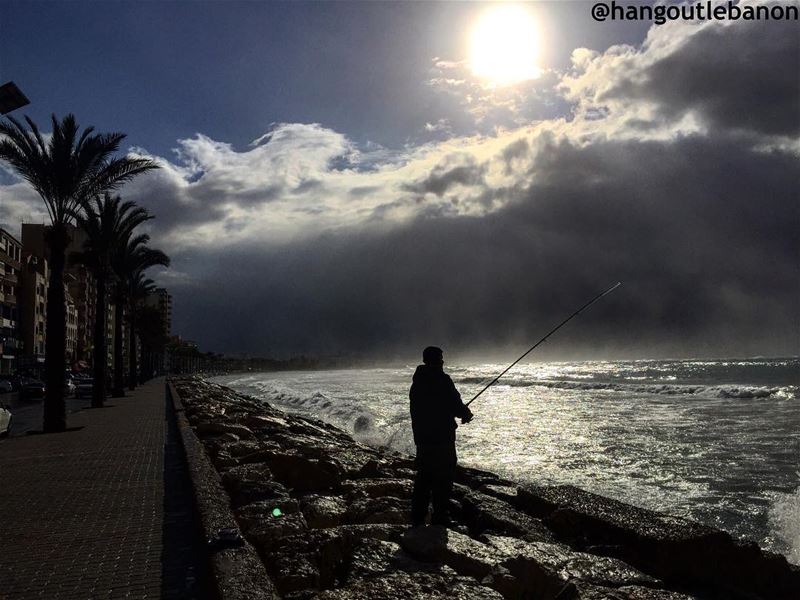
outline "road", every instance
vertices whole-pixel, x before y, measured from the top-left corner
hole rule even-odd
[[[27,431],[42,430],[43,410],[42,399],[20,400],[17,392],[0,394],[0,404],[8,405],[13,417],[10,437],[24,435]],[[78,399],[71,397],[66,399],[66,410],[68,415],[88,407],[92,401],[88,398]],[[0,438],[1,443],[6,438]]]

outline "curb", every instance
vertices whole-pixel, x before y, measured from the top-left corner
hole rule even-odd
[[[199,515],[204,539],[216,538],[220,529],[234,527],[238,530],[238,525],[230,507],[230,498],[222,485],[219,474],[211,463],[202,444],[187,420],[180,397],[172,382],[166,381],[166,394],[172,402],[191,479],[196,508]],[[270,600],[280,598],[255,548],[245,540],[242,546],[234,548],[209,549],[209,562],[211,566],[211,578],[215,583],[217,597],[221,600]]]

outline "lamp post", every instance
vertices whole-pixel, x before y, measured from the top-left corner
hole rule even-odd
[[[12,80],[0,86],[0,114],[6,114],[30,103],[28,99]]]

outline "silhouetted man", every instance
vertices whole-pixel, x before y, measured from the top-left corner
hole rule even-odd
[[[456,417],[460,417],[463,423],[469,422],[473,416],[469,408],[462,403],[461,398],[451,379],[443,370],[443,351],[436,347],[427,347],[423,352],[423,365],[417,366],[410,392],[410,407],[414,439],[416,446],[416,474],[412,497],[412,526],[424,525],[429,503],[432,495],[433,511],[431,525],[445,525],[449,523],[448,506],[457,460],[455,444]]]

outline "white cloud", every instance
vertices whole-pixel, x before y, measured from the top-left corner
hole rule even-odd
[[[393,227],[423,215],[479,216],[500,210],[509,202],[511,188],[529,185],[535,180],[538,162],[548,159],[540,150],[564,139],[579,147],[610,140],[662,141],[693,134],[708,135],[708,122],[698,109],[665,115],[657,97],[638,92],[654,65],[681,54],[699,36],[735,25],[671,23],[652,29],[642,47],[614,46],[601,53],[580,47],[572,53],[572,69],[566,74],[550,72],[538,80],[504,88],[487,89],[473,79],[464,62],[435,59],[430,85],[458,97],[477,124],[486,124],[483,132],[392,150],[371,143],[360,148],[343,134],[317,124],[279,123],[241,150],[202,134],[178,141],[173,157],[155,156],[140,147],[132,152],[157,159],[163,169],[139,178],[121,192],[146,206],[158,217],[153,225],[154,243],[171,253],[188,253],[197,248],[234,248],[245,244],[266,246],[362,227]],[[44,214],[41,203],[23,182],[1,186],[0,222],[41,219]],[[562,102],[562,115],[536,119],[530,116],[543,105]],[[454,125],[447,119],[433,119],[423,127],[430,133],[448,132]],[[796,147],[796,140],[777,142],[763,139],[758,142],[767,149]],[[738,57],[731,49],[719,49],[735,64]]]
[[[797,323],[796,200],[798,142],[788,108],[796,106],[797,72],[763,68],[763,64],[792,64],[791,38],[767,35],[747,24],[669,24],[652,29],[643,47],[615,46],[603,52],[575,49],[571,71],[499,94],[472,87],[462,64],[439,59],[440,86],[486,127],[469,127],[438,114],[424,115],[435,135],[451,127],[456,136],[392,150],[370,143],[359,147],[345,135],[317,124],[278,124],[242,149],[201,134],[178,142],[175,156],[154,157],[163,167],[127,185],[121,193],[153,210],[152,243],[172,255],[172,268],[155,274],[158,281],[174,290],[179,331],[214,350],[262,351],[266,344],[289,351],[405,346],[433,338],[464,347],[503,343],[538,327],[562,309],[559,298],[585,297],[597,281],[624,279],[629,292],[609,321],[595,319],[596,340],[612,339],[625,352],[699,350],[741,352],[796,351],[796,339],[787,323]],[[41,203],[27,185],[15,180],[0,187],[0,222],[17,222],[28,212],[43,215]],[[775,89],[767,111],[749,113],[761,89]],[[542,116],[532,109],[559,100],[561,111]],[[543,293],[542,281],[559,293]]]

